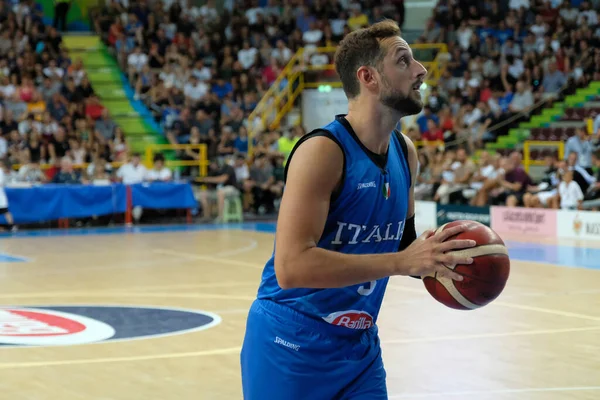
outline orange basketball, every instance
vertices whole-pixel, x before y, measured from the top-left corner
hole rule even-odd
[[[486,305],[498,297],[505,287],[510,271],[510,262],[507,249],[499,235],[490,228],[476,221],[459,220],[444,225],[438,228],[436,233],[454,226],[465,223],[470,226],[467,230],[448,239],[470,239],[476,241],[476,247],[458,251],[473,258],[473,263],[469,265],[455,265],[454,271],[464,276],[463,281],[454,281],[448,278],[439,278],[434,275],[424,277],[423,281],[428,292],[439,302],[454,309],[465,310],[475,309]]]

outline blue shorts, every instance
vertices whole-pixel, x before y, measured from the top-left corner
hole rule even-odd
[[[376,325],[366,330],[353,330],[336,326],[310,318],[282,305],[266,300],[256,300],[250,309],[241,356],[242,383],[244,400],[313,400],[354,399],[372,400],[387,399],[386,376],[381,355],[380,345]]]

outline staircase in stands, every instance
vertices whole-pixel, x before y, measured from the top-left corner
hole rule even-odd
[[[581,127],[587,127],[589,134],[591,132],[594,113],[582,113],[580,118],[572,118],[573,109],[590,109],[591,112],[597,108],[600,110],[600,81],[593,81],[585,88],[578,89],[575,93],[566,97],[563,101],[555,103],[550,107],[543,109],[541,114],[533,116],[529,121],[520,123],[518,127],[510,130],[508,135],[499,137],[497,142],[487,144],[486,149],[493,150],[516,149],[526,140],[564,140],[574,133],[574,128]],[[564,128],[564,134],[558,134],[556,138],[552,137],[538,137],[536,129],[543,129],[546,128]],[[532,132],[536,134],[532,136]]]
[[[293,56],[255,108],[249,117],[249,136],[254,137],[264,130],[278,129],[285,125],[286,117],[294,111],[299,114],[297,103],[298,97],[305,88],[317,88],[324,85],[334,88],[341,88],[341,83],[335,71],[334,64],[321,65],[317,66],[304,64],[305,48],[300,48]],[[448,54],[446,45],[442,43],[433,43],[431,44],[412,44],[411,46],[414,56],[427,68],[428,72],[425,83],[431,86],[435,85],[444,72]],[[315,49],[317,53],[328,54],[332,62],[336,47],[324,47]],[[321,76],[309,82],[305,77],[306,72]],[[287,122],[288,126],[299,123],[299,119]]]
[[[66,35],[63,40],[72,60],[81,59],[90,82],[95,92],[101,100],[102,105],[108,109],[111,117],[124,132],[128,144],[131,150],[143,153],[146,147],[151,144],[161,144],[166,142],[160,127],[154,122],[152,115],[144,105],[139,101],[134,100],[134,93],[125,76],[121,71],[115,59],[98,36],[88,36]]]

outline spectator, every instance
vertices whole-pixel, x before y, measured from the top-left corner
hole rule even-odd
[[[595,178],[586,169],[582,167],[578,161],[579,153],[571,152],[567,160],[566,165],[563,169],[566,170],[566,169],[574,171],[573,180],[580,186],[581,190],[585,193],[591,185],[595,182]]]
[[[505,172],[504,177],[499,181],[501,190],[490,200],[493,205],[505,205],[509,207],[514,207],[523,205],[523,198],[525,193],[532,188],[533,182],[522,166],[522,155],[518,152],[512,152],[505,168]]]
[[[559,71],[555,62],[551,62],[548,67],[548,73],[544,77],[542,84],[544,94],[548,96],[556,97],[557,93],[564,87],[567,82],[567,80],[563,72]]]
[[[86,183],[81,177],[80,173],[74,170],[72,162],[69,157],[63,157],[61,159],[59,172],[54,175],[52,182],[58,184],[75,184]]]
[[[564,210],[576,210],[583,200],[584,196],[580,187],[573,179],[573,171],[569,170],[566,170],[563,175],[562,180],[559,185],[558,190],[560,201],[560,207],[558,207],[558,198],[554,198],[555,200],[554,208],[560,208]]]
[[[103,155],[99,154],[95,154],[93,158],[91,163],[89,163],[86,172],[88,178],[93,184],[97,184],[98,182],[105,183],[110,180],[113,173],[113,167],[111,163],[107,161]]]
[[[141,157],[139,153],[133,153],[131,156],[131,160],[127,163],[122,165],[117,171],[117,178],[123,183],[127,185],[135,184],[143,182],[147,174],[147,170],[145,166],[141,162]]]
[[[547,167],[546,171],[544,173],[544,177],[532,193],[525,193],[523,199],[524,206],[531,208],[539,208],[552,207],[554,203],[554,199],[558,194],[558,187],[561,180],[560,175],[564,172],[559,169],[558,161],[555,156],[547,156],[545,159],[545,163]]]
[[[585,169],[590,174],[594,173],[591,168],[592,164],[592,154],[595,150],[594,146],[591,142],[590,135],[587,134],[584,128],[576,128],[576,135],[572,136],[566,141],[564,153],[564,159],[567,161],[572,153],[577,153],[578,165]]]
[[[94,123],[95,130],[99,131],[102,136],[106,139],[110,139],[114,136],[115,130],[117,126],[114,121],[110,119],[109,111],[108,109],[104,109],[100,117]]]
[[[43,183],[47,181],[46,175],[41,171],[40,167],[39,162],[31,160],[29,154],[24,152],[21,161],[21,165],[18,171],[17,176],[17,181],[26,183],[35,184]]]
[[[197,182],[205,184],[209,187],[203,190],[199,193],[199,198],[202,205],[203,221],[209,221],[214,218],[214,202],[217,206],[217,216],[215,221],[219,222],[223,220],[224,207],[226,198],[231,197],[240,196],[240,192],[237,187],[237,183],[235,171],[231,166],[225,163],[220,167],[216,161],[212,161],[209,166],[208,177],[199,177]]]
[[[271,187],[276,183],[272,165],[264,154],[257,154],[253,164],[250,168],[250,179],[244,182],[244,189],[246,193],[252,194],[253,200],[252,206],[255,213],[268,214],[274,212],[274,194]]]
[[[472,161],[468,158],[468,154],[464,148],[460,148],[456,153],[456,160],[450,164],[447,170],[448,174],[443,178],[442,184],[439,186],[433,200],[442,204],[448,204],[452,195],[458,193],[460,197],[460,192],[466,188],[472,177],[475,169]]]
[[[600,205],[600,151],[596,151],[593,155],[592,159],[593,163],[597,170],[595,181],[592,186],[588,188],[587,192],[584,197],[584,200],[582,204],[582,209],[592,209],[598,212],[598,208]]]
[[[158,181],[163,182],[172,181],[172,173],[170,169],[165,166],[165,159],[162,153],[156,153],[153,159],[153,168],[147,171],[146,175],[145,180],[152,182]]]
[[[509,105],[509,109],[510,113],[514,114],[523,112],[527,112],[534,104],[533,96],[531,92],[527,87],[525,81],[519,80],[516,84],[516,91]]]

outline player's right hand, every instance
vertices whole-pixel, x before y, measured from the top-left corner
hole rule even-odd
[[[403,260],[404,265],[408,264],[408,275],[422,277],[437,274],[438,277],[446,277],[455,280],[460,281],[464,278],[459,274],[453,271],[454,267],[459,264],[471,264],[473,259],[459,252],[453,253],[454,250],[466,249],[476,246],[475,240],[448,240],[449,238],[458,234],[464,231],[468,228],[467,224],[459,225],[437,232],[430,230],[426,231],[420,236],[407,248],[398,254]]]

